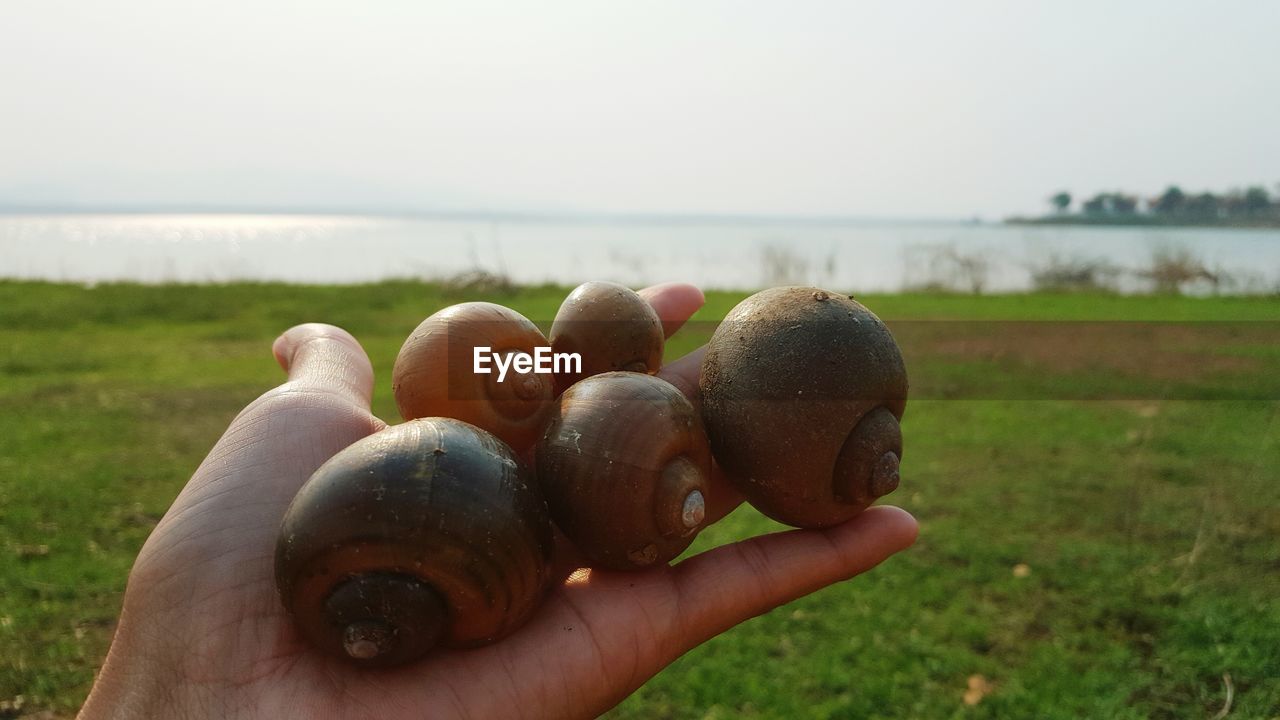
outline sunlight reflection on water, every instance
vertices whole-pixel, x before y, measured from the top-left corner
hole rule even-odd
[[[929,223],[865,223],[861,224],[682,222],[628,223],[278,215],[0,215],[0,277],[93,283],[107,281],[174,282],[281,281],[307,283],[359,283],[391,278],[440,279],[475,269],[505,275],[518,282],[573,284],[588,279],[610,279],[637,286],[663,280],[687,280],[709,288],[744,288],[787,283],[810,283],[857,291],[893,291],[932,284],[967,289],[978,283],[984,292],[1029,290],[1033,272],[1051,259],[1104,259],[1118,269],[1114,286],[1125,291],[1145,290],[1149,283],[1133,271],[1147,266],[1158,248],[1186,248],[1210,269],[1230,279],[1218,289],[1227,292],[1273,292],[1280,281],[1280,230],[1048,227]],[[957,269],[956,258],[970,263]]]

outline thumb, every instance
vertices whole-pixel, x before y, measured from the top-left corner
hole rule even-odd
[[[332,325],[317,323],[308,323],[295,326],[284,332],[273,344],[272,350],[277,361],[288,375],[289,384],[297,389],[335,393],[365,409],[369,408],[373,387],[373,370],[367,355],[356,339],[347,331]]]

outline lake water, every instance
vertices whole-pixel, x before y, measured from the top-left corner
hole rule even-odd
[[[1115,268],[1111,280],[1122,291],[1145,291],[1151,284],[1141,273],[1157,252],[1189,252],[1208,268],[1229,278],[1218,292],[1268,292],[1280,287],[1280,230],[1059,227],[932,223],[860,223],[691,221],[635,222],[390,218],[361,216],[201,215],[0,215],[0,277],[91,283],[124,280],[149,283],[272,280],[306,283],[358,283],[390,278],[445,278],[476,269],[504,275],[520,283],[576,283],[589,279],[609,279],[636,286],[664,280],[686,280],[708,288],[746,288],[787,283],[812,283],[854,292],[887,291],[932,284],[999,292],[1031,289],[1035,271],[1056,260],[1104,260]],[[1213,290],[1204,282],[1189,288],[1193,293]]]

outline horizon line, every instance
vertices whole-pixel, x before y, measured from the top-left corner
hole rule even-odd
[[[1003,220],[990,221],[977,215],[967,217],[862,215],[831,213],[812,214],[717,212],[606,211],[485,209],[475,208],[435,209],[352,207],[266,206],[222,204],[113,204],[93,205],[43,203],[39,204],[0,204],[0,216],[37,215],[181,215],[350,216],[409,219],[481,220],[517,222],[609,223],[632,224],[795,224],[812,225],[889,224],[915,223],[936,224],[998,224]]]

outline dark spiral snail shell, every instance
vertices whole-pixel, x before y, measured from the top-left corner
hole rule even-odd
[[[324,651],[366,665],[393,665],[417,659],[436,646],[462,647],[488,643],[511,633],[530,617],[548,587],[552,536],[546,506],[526,470],[507,446],[490,434],[459,420],[429,417],[394,426],[356,442],[323,464],[300,490],[284,517],[276,551],[276,577],[279,594],[305,639]]]
[[[810,287],[783,287],[766,290],[745,299],[728,314],[709,341],[700,376],[703,415],[716,460],[755,508],[779,521],[801,527],[821,527],[842,523],[897,487],[902,449],[901,420],[907,399],[908,382],[901,352],[885,324],[865,307],[846,296]]]
[[[549,428],[535,450],[537,473],[553,519],[595,568],[638,569],[669,561],[686,548],[705,522],[711,452],[700,418],[688,400],[674,387],[658,377],[627,372],[611,372],[589,377],[573,385],[560,398]]]

